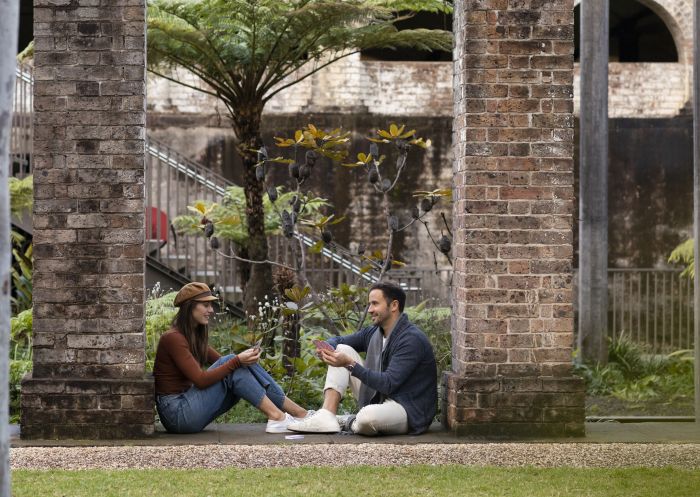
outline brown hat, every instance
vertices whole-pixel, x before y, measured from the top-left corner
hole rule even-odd
[[[219,299],[213,295],[208,286],[204,283],[196,282],[185,284],[177,294],[174,300],[174,306],[178,307],[188,300],[194,300],[200,302],[215,301]]]

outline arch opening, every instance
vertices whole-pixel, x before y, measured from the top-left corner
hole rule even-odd
[[[677,46],[669,28],[661,18],[650,8],[635,0],[616,0],[610,2],[609,17],[610,21],[609,34],[609,61],[624,63],[662,62],[678,62],[679,58]],[[575,46],[574,58],[578,63],[580,52],[580,4],[575,6],[574,12]]]

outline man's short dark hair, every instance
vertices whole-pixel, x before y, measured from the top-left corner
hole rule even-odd
[[[388,305],[394,300],[398,301],[399,307],[399,311],[403,312],[406,300],[406,295],[402,288],[398,284],[389,282],[379,282],[372,285],[369,291],[377,290],[381,290]]]

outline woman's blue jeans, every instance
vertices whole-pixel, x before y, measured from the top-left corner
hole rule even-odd
[[[200,389],[193,385],[190,389],[180,394],[164,395],[156,395],[156,406],[161,421],[166,430],[173,433],[194,433],[202,431],[212,421],[232,408],[241,398],[258,407],[265,395],[281,410],[285,399],[285,394],[273,379],[258,363],[249,366],[237,368],[220,381],[204,389]],[[220,358],[209,369],[216,367],[235,356],[229,355]]]

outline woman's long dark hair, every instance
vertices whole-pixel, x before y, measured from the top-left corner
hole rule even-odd
[[[190,351],[195,358],[202,366],[206,364],[208,352],[208,328],[207,326],[196,323],[192,316],[193,307],[199,302],[193,300],[189,300],[182,303],[178,312],[172,321],[172,326],[182,333],[188,342]]]

